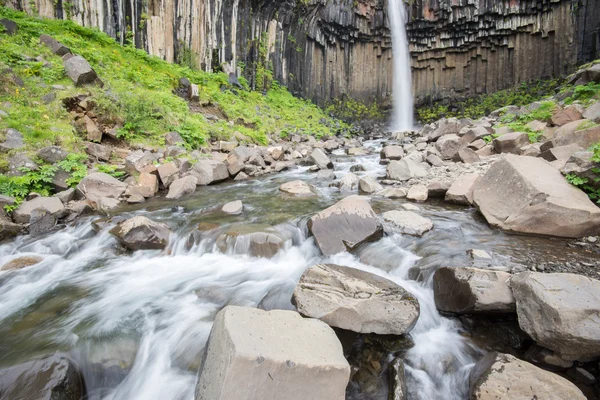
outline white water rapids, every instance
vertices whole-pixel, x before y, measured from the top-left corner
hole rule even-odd
[[[406,22],[406,13],[404,0],[388,0],[388,13],[392,39],[393,63],[393,101],[394,105],[393,110],[390,128],[395,131],[408,131],[413,129],[413,121],[414,117],[410,55],[408,44],[407,34],[405,26]]]
[[[312,238],[307,235],[306,218],[343,196],[327,186],[329,182],[320,182],[303,167],[292,171],[247,182],[206,188],[200,198],[175,209],[172,203],[150,203],[142,209],[125,212],[125,216],[143,214],[172,226],[174,230],[168,251],[139,251],[131,254],[123,252],[108,231],[112,225],[95,234],[89,218],[44,237],[21,237],[0,247],[0,265],[23,255],[41,255],[45,260],[37,265],[16,271],[0,271],[0,366],[11,365],[58,350],[71,354],[83,371],[90,399],[171,399],[192,400],[199,362],[215,314],[227,304],[269,308],[292,308],[290,300],[293,289],[304,270],[315,263],[330,262],[366,270],[393,280],[414,294],[421,306],[421,315],[411,334],[415,344],[406,357],[409,399],[465,399],[469,371],[475,360],[470,342],[459,334],[459,324],[438,314],[434,303],[430,280],[420,283],[407,279],[408,269],[423,260],[407,248],[416,245],[411,239],[393,233],[361,250],[357,255],[343,253],[328,258],[321,255]],[[199,212],[202,204],[229,201],[241,197],[245,204],[244,216],[220,220],[223,226],[252,222],[273,225],[289,239],[284,249],[271,259],[253,258],[243,254],[243,243],[232,243],[224,255],[215,246],[215,235],[210,235],[191,247],[186,245],[189,234],[203,217]],[[319,188],[322,196],[316,201],[282,199],[277,190],[280,183],[298,178],[308,180]],[[361,163],[368,169],[358,175],[381,176],[384,170],[374,155],[351,159],[345,156],[335,160],[337,177],[344,175],[354,163]],[[435,225],[444,235],[455,236],[455,224],[443,216]],[[382,207],[397,207],[397,201],[388,201]],[[366,144],[377,151],[380,142]]]

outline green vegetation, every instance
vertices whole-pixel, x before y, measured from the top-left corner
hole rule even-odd
[[[385,115],[378,106],[377,104],[367,105],[362,102],[347,98],[345,99],[337,99],[330,103],[325,109],[328,114],[343,121],[350,122],[368,120],[384,120]]]
[[[576,100],[584,105],[600,100],[600,84],[594,83],[592,82],[586,85],[579,85],[574,87],[570,86],[564,87],[561,92],[570,95],[564,99],[565,104],[573,104]]]
[[[81,27],[70,21],[33,18],[15,10],[0,7],[0,17],[15,21],[20,29],[13,37],[0,32],[0,107],[9,116],[0,116],[0,137],[5,128],[15,128],[23,134],[26,145],[25,154],[33,158],[37,150],[48,145],[59,145],[71,154],[68,159],[55,166],[42,165],[38,171],[29,171],[21,177],[0,176],[0,193],[23,199],[31,190],[49,194],[48,178],[60,167],[72,175],[67,184],[74,186],[85,176],[88,162],[82,146],[86,136],[62,101],[83,94],[87,95],[95,114],[105,127],[118,126],[117,137],[129,144],[164,146],[164,133],[178,131],[186,142],[187,149],[191,150],[206,146],[210,140],[241,138],[249,143],[266,144],[269,137],[284,137],[291,134],[312,135],[318,137],[350,132],[347,125],[329,116],[312,102],[297,98],[274,80],[267,60],[266,37],[262,37],[260,45],[262,62],[257,69],[257,91],[249,90],[248,83],[243,77],[239,79],[244,89],[230,87],[227,74],[195,70],[196,60],[190,49],[181,43],[178,64],[170,64],[130,45],[122,46],[102,32]],[[62,59],[38,41],[41,34],[48,34],[88,60],[105,85],[75,88],[64,71]],[[175,93],[181,77],[199,86],[200,103],[190,104]],[[17,152],[0,153],[0,172],[6,171],[9,157]],[[119,172],[104,165],[96,168],[119,178]],[[203,114],[216,114],[224,118],[210,122]],[[53,92],[57,98],[42,99]]]
[[[429,123],[444,117],[450,117],[469,118],[476,119],[485,116],[494,111],[508,105],[523,106],[542,99],[554,94],[561,82],[557,80],[548,80],[531,83],[524,83],[516,88],[504,90],[489,94],[479,96],[462,101],[452,103],[452,108],[446,104],[442,103],[435,103],[431,105],[418,108],[417,113],[420,121],[424,123]]]

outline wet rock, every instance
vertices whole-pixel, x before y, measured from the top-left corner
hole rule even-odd
[[[410,331],[415,324],[419,316],[419,303],[412,295],[395,283],[373,274],[352,268],[330,264],[318,264],[305,271],[294,291],[292,302],[301,314],[308,317],[318,318],[331,326],[362,333],[369,333],[401,335]]]
[[[408,192],[406,197],[407,199],[412,201],[423,202],[427,200],[429,191],[427,187],[423,185],[413,185],[415,186],[411,186]]]
[[[200,370],[195,395],[196,400],[233,399],[281,399],[284,392],[287,400],[343,400],[351,369],[343,355],[342,346],[331,328],[321,321],[302,318],[297,312],[280,310],[266,311],[250,308],[227,306],[216,315]]]
[[[286,240],[281,234],[271,226],[247,224],[231,227],[217,238],[216,243],[220,251],[224,253],[245,254],[255,257],[272,258],[280,250],[284,247]]]
[[[420,211],[420,209],[419,207],[409,203],[404,203],[399,206],[404,210],[411,211],[416,211],[416,212]]]
[[[220,207],[220,211],[226,214],[233,215],[238,215],[242,213],[244,208],[242,201],[238,200],[227,203]]]
[[[377,195],[391,199],[396,199],[405,198],[407,195],[407,190],[404,188],[386,188],[381,191],[382,192],[377,193]]]
[[[322,150],[317,148],[313,150],[309,157],[309,160],[313,162],[318,168],[323,169],[333,169],[333,164],[329,158]]]
[[[355,147],[347,150],[346,153],[350,156],[361,156],[366,155],[369,153],[368,152],[365,148],[361,147]]]
[[[383,234],[382,226],[367,200],[358,196],[349,196],[330,207],[313,216],[308,223],[308,227],[322,253],[327,256],[355,248],[363,243],[381,238]]]
[[[0,143],[0,152],[7,152],[11,150],[15,150],[20,149],[24,147],[23,135],[15,129],[9,128],[4,131],[4,142]]]
[[[127,203],[130,204],[137,204],[144,203],[145,201],[145,197],[140,194],[134,194],[130,196],[129,196],[127,200]]]
[[[57,221],[56,217],[51,213],[47,210],[38,208],[31,212],[30,222],[28,228],[29,233],[34,236],[44,234],[49,232],[53,230],[56,225]]]
[[[358,185],[359,183],[359,190],[361,193],[370,194],[377,192],[383,191],[383,187],[371,176],[367,176],[360,179]]]
[[[125,191],[128,185],[105,173],[97,172],[88,175],[81,180],[77,187],[77,191],[82,195],[93,201],[101,197],[104,197],[118,199]]]
[[[597,234],[600,230],[600,208],[596,207],[582,191],[567,183],[559,172],[542,159],[522,156],[508,155],[494,163],[485,175],[475,185],[473,196],[476,205],[490,224],[511,231],[565,237],[582,237]]]
[[[541,366],[542,368],[553,371],[557,371],[564,370],[573,366],[573,361],[568,361],[563,359],[550,350],[534,344],[529,348],[525,354],[525,359],[533,363]]]
[[[392,146],[385,146],[382,150],[379,156],[383,159],[396,160],[401,160],[404,155],[404,151],[402,147],[403,146],[394,145],[390,145]]]
[[[428,175],[428,168],[427,164],[412,161],[403,159],[399,161],[393,161],[387,166],[386,171],[387,178],[392,180],[405,181],[414,178],[424,177]]]
[[[234,179],[234,181],[238,181],[247,180],[249,179],[249,177],[246,173],[242,172],[241,172],[237,174],[237,175]]]
[[[182,198],[184,196],[194,193],[196,189],[197,183],[197,178],[194,176],[185,176],[185,177],[177,179],[169,186],[169,191],[166,197],[168,199],[174,200]]]
[[[301,197],[312,197],[316,196],[316,189],[311,185],[303,181],[299,180],[294,180],[296,181],[287,182],[283,184],[279,187],[279,190],[284,193],[289,195]]]
[[[350,172],[362,172],[366,171],[366,168],[361,164],[356,164],[358,165],[354,165],[350,168]],[[332,170],[331,172],[333,172]]]
[[[2,398],[11,399],[43,399],[78,400],[83,398],[85,394],[85,387],[81,373],[75,364],[65,356],[58,354],[0,370],[0,391]]]
[[[167,246],[171,232],[169,226],[163,223],[155,222],[144,216],[136,216],[120,223],[109,232],[115,236],[122,245],[132,251],[140,250],[163,249]]]
[[[201,186],[219,182],[225,180],[229,178],[229,173],[227,167],[225,163],[213,160],[202,160],[194,164],[191,174],[196,177],[197,181],[197,185]]]
[[[382,216],[385,221],[390,223],[402,233],[415,236],[420,236],[434,228],[433,222],[429,219],[421,216],[411,211],[389,211],[383,213]]]
[[[513,132],[502,135],[492,141],[494,149],[497,153],[502,153],[521,154],[522,152],[521,148],[529,144],[530,144],[529,137],[527,133],[521,132]]]
[[[38,197],[21,204],[12,214],[14,222],[24,224],[29,223],[32,216],[33,211],[37,209],[43,209],[56,216],[60,216],[65,210],[63,203],[57,197]]]
[[[57,146],[48,146],[41,149],[37,152],[37,156],[44,161],[53,164],[63,160],[67,158],[68,153],[61,148]]]
[[[95,202],[96,209],[104,212],[109,213],[115,210],[120,206],[120,202],[118,199],[106,197],[99,197]]]
[[[553,373],[540,369],[529,363],[518,359],[512,355],[490,352],[472,368],[469,378],[470,386],[469,399],[477,400],[508,399],[551,399],[560,400],[564,399],[579,400],[584,400],[585,396],[575,385],[563,378]]]
[[[75,84],[75,85],[79,86],[96,82],[98,80],[98,76],[89,63],[81,56],[77,55],[77,56],[70,57],[63,62],[66,74]]]
[[[436,270],[433,279],[434,298],[437,308],[442,311],[461,314],[468,313],[510,313],[515,311],[515,301],[508,283],[511,275],[505,272],[497,271],[491,271],[474,268],[461,267],[457,268],[442,267]]]
[[[179,169],[175,162],[168,162],[157,167],[157,171],[161,182],[164,187],[167,188],[177,179],[179,178]]]
[[[336,178],[335,174],[332,170],[328,169],[324,169],[326,170],[319,170],[317,173],[317,178],[320,179],[328,180],[332,180]]]
[[[11,238],[21,233],[25,229],[22,225],[14,223],[4,216],[5,215],[0,211],[0,240]]]
[[[517,314],[521,328],[526,332],[540,345],[552,350],[565,360],[574,360],[587,361],[600,357],[600,321],[597,317],[600,313],[600,281],[573,274],[524,272],[511,277],[510,285],[517,303]]]
[[[103,161],[109,161],[111,157],[112,153],[112,149],[110,147],[96,143],[90,142],[85,142],[84,144],[86,153],[94,157],[98,160]]]
[[[24,256],[15,259],[3,265],[0,270],[4,271],[13,270],[17,270],[31,266],[40,263],[44,258],[37,256]]]
[[[456,204],[465,205],[473,205],[473,191],[476,184],[481,177],[479,174],[471,174],[467,175],[464,175],[456,180],[449,189],[446,193],[445,197],[445,201]]]
[[[359,181],[358,177],[354,174],[353,173],[349,173],[345,175],[337,182],[336,181],[336,186],[342,191],[352,192],[356,190],[358,187]]]
[[[450,187],[451,186],[451,182],[447,180],[441,181],[433,181],[427,185],[428,198],[443,198]]]

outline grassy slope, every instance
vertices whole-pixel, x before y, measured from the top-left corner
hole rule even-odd
[[[293,97],[286,89],[275,84],[265,96],[258,92],[221,90],[222,85],[228,85],[226,75],[222,73],[208,73],[165,62],[142,51],[128,46],[121,46],[102,32],[81,27],[72,22],[28,17],[22,13],[0,7],[0,17],[15,20],[19,26],[19,33],[12,37],[0,32],[0,65],[9,66],[26,82],[23,88],[15,87],[0,93],[0,110],[5,102],[10,102],[9,117],[0,120],[0,129],[10,127],[20,130],[32,148],[52,144],[59,144],[72,147],[82,140],[73,133],[71,117],[62,106],[61,99],[72,95],[90,92],[98,104],[100,111],[121,121],[125,127],[122,133],[130,141],[161,145],[164,132],[175,130],[181,133],[191,149],[207,144],[208,138],[229,139],[236,130],[257,144],[266,144],[268,135],[283,136],[293,133],[309,134],[317,136],[336,134],[335,129],[346,129],[344,125],[331,119],[320,109],[310,102]],[[88,60],[105,84],[103,89],[96,87],[74,88],[64,72],[61,59],[39,42],[39,36],[44,33],[49,34]],[[190,111],[186,102],[172,93],[180,77],[185,77],[200,86],[201,104],[219,108],[233,125],[226,121],[208,122],[201,114]],[[42,96],[52,91],[52,85],[65,85],[67,89],[58,92],[57,100],[46,105],[40,100]],[[41,56],[52,64],[50,68],[42,67],[42,63],[27,61],[27,57]]]

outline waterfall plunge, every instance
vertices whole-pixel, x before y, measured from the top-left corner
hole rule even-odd
[[[405,131],[413,129],[413,102],[411,72],[410,56],[408,47],[408,43],[405,25],[406,17],[405,6],[403,0],[388,0],[388,10],[390,26],[392,37],[393,63],[393,99],[394,105],[390,128],[395,131]]]

